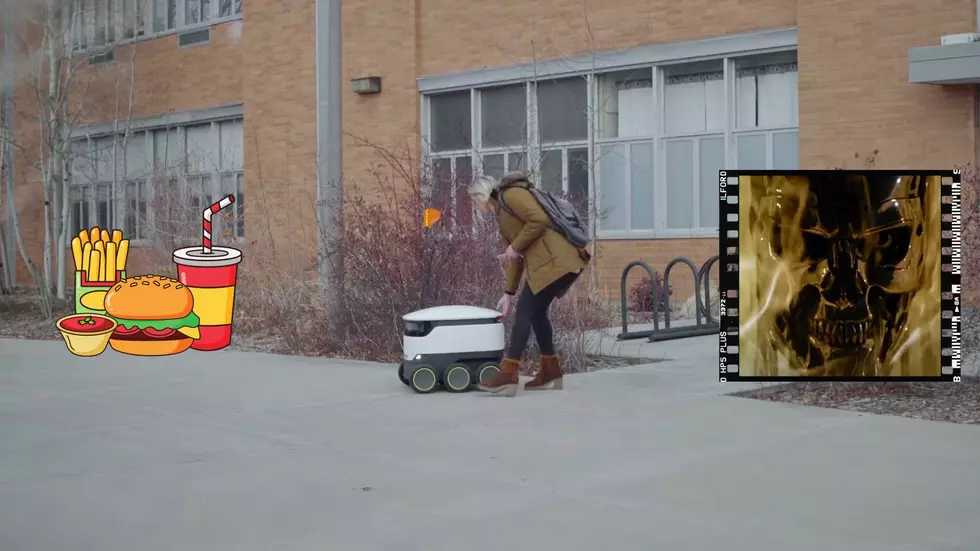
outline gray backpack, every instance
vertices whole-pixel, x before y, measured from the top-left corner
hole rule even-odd
[[[551,222],[550,226],[576,248],[583,249],[590,243],[588,227],[582,220],[576,208],[564,198],[549,191],[537,189],[522,173],[510,173],[503,177],[497,189],[497,198],[503,210],[516,217],[516,213],[503,201],[503,191],[519,182],[526,182],[528,190],[547,214]]]

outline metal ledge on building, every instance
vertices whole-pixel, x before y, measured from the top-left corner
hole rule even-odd
[[[421,93],[442,92],[481,86],[496,85],[518,82],[533,78],[553,78],[593,72],[614,70],[651,65],[659,65],[722,58],[728,56],[740,56],[790,50],[795,50],[797,46],[797,28],[786,27],[680,42],[655,44],[619,50],[580,54],[502,67],[486,67],[432,75],[423,75],[416,80]]]
[[[918,83],[948,85],[955,84],[980,84],[980,42],[910,48],[908,56],[909,79],[910,83]]]

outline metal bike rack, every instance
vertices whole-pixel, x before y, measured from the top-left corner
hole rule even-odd
[[[699,268],[690,260],[682,257],[674,258],[665,267],[662,287],[656,284],[656,273],[647,263],[640,261],[633,261],[624,268],[621,278],[621,298],[622,332],[617,336],[617,340],[627,340],[645,338],[652,342],[707,335],[716,333],[720,327],[718,321],[712,318],[710,312],[710,270],[718,262],[719,256],[712,256]],[[663,300],[662,289],[669,289],[669,274],[676,264],[685,264],[691,269],[695,284],[695,314],[696,326],[670,328],[670,305]],[[641,267],[646,271],[651,280],[653,307],[652,318],[653,330],[628,331],[627,278],[629,271],[636,267]],[[664,327],[660,327],[659,308],[662,303],[666,306],[664,314]]]

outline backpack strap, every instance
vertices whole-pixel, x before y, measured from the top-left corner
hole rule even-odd
[[[497,200],[502,210],[514,217],[522,220],[520,216],[518,216],[516,212],[508,206],[504,200],[503,196],[505,191],[510,188],[510,186],[503,188],[499,188],[497,191]]]

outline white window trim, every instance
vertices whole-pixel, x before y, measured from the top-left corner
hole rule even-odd
[[[735,59],[769,53],[798,50],[796,28],[785,28],[678,43],[643,47],[604,54],[598,64],[592,53],[578,63],[567,58],[493,69],[484,69],[420,77],[417,84],[423,96],[422,119],[423,144],[427,143],[431,116],[428,100],[431,94],[470,89],[475,173],[482,173],[482,153],[513,151],[513,148],[480,149],[481,138],[479,89],[524,83],[528,94],[527,171],[538,175],[540,167],[539,151],[567,147],[573,143],[542,144],[537,134],[535,80],[585,75],[589,79],[588,96],[590,121],[588,141],[573,144],[588,147],[590,160],[589,181],[590,213],[598,213],[602,207],[598,203],[596,157],[599,145],[654,142],[654,211],[656,230],[599,230],[599,222],[590,223],[596,240],[608,240],[667,238],[718,238],[717,225],[682,229],[666,229],[666,182],[665,141],[680,138],[694,139],[693,221],[700,223],[699,139],[703,137],[723,137],[726,166],[735,166],[737,162],[736,135],[767,132],[767,163],[772,166],[772,132],[799,131],[799,126],[741,129],[735,128]],[[706,60],[722,60],[725,95],[724,115],[726,123],[723,129],[684,135],[664,136],[664,66]],[[654,133],[651,137],[597,138],[596,117],[592,111],[599,76],[611,72],[641,68],[648,65],[653,73]],[[567,190],[567,153],[563,152],[563,189]],[[630,190],[627,185],[627,215]],[[589,69],[576,70],[579,65]]]

